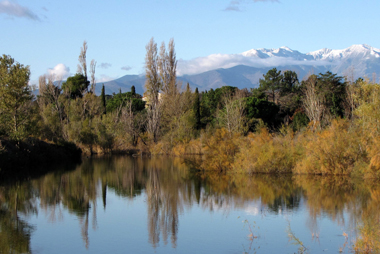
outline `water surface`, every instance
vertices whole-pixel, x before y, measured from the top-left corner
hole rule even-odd
[[[149,158],[110,157],[89,159],[69,172],[55,172],[30,181],[0,186],[0,253],[205,253],[296,253],[301,250],[310,253],[352,253],[352,243],[358,235],[357,227],[371,217],[379,218],[380,186],[367,184],[343,177],[313,177],[284,175],[280,176],[262,175],[222,175],[215,173],[203,173],[191,170],[182,159],[165,157]]]

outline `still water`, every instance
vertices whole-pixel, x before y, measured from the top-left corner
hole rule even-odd
[[[340,253],[352,253],[354,240],[361,235],[357,227],[374,217],[379,218],[380,198],[380,186],[341,177],[274,176],[268,175],[222,175],[214,173],[200,173],[190,169],[182,159],[162,157],[152,158],[111,157],[90,159],[68,172],[59,171],[25,182],[0,186],[0,253],[199,253]]]

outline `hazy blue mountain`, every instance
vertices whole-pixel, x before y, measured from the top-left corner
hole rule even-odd
[[[96,94],[100,95],[103,83],[105,87],[105,93],[108,94],[118,93],[121,88],[122,93],[123,92],[128,92],[130,91],[132,86],[135,86],[136,90],[136,93],[143,94],[144,90],[143,88],[145,81],[145,76],[137,75],[126,75],[124,76],[119,78],[111,81],[99,83],[96,84]]]
[[[268,70],[275,67],[279,70],[283,71],[288,70],[294,71],[298,74],[298,78],[301,80],[312,74],[324,73],[330,71],[339,75],[355,79],[359,77],[372,79],[376,76],[379,83],[380,71],[380,50],[364,44],[352,46],[341,50],[323,49],[305,54],[287,47],[283,47],[276,49],[252,49],[239,54],[224,55],[220,54],[212,55],[198,59],[188,65],[186,61],[179,61],[178,65],[184,74],[187,66],[201,70],[195,74],[178,76],[177,80],[181,82],[184,88],[188,82],[194,91],[197,86],[200,91],[214,89],[223,86],[235,86],[239,88],[253,88],[258,87],[259,81]],[[141,94],[145,91],[144,87],[145,79],[145,75],[126,75],[117,79],[102,83],[97,83],[96,92],[100,96],[102,85],[104,83],[106,94],[118,93],[121,88],[122,93],[130,91],[131,86],[135,86],[137,93]],[[218,66],[211,63],[218,63]],[[208,67],[208,71],[203,69]],[[214,60],[218,57],[218,61]]]
[[[201,61],[207,62],[209,57],[211,62],[217,57],[221,58],[220,65],[223,65],[223,59],[227,59],[225,65],[230,66],[232,62],[233,67],[225,68],[217,68],[191,75],[183,75],[177,78],[182,81],[184,88],[187,82],[188,82],[194,90],[196,86],[200,91],[205,90],[214,89],[223,86],[235,86],[241,88],[251,88],[258,87],[259,81],[268,70],[275,67],[279,70],[283,71],[287,70],[296,71],[300,80],[311,74],[316,74],[330,71],[339,75],[351,77],[355,79],[359,77],[366,77],[371,79],[375,76],[380,77],[380,50],[364,44],[359,45],[354,45],[348,48],[341,50],[323,49],[305,54],[287,47],[283,47],[276,49],[253,49],[239,54],[223,55],[212,55],[202,58]],[[136,75],[127,75],[118,79],[104,83],[105,85],[107,94],[117,93],[121,87],[122,92],[130,91],[130,87],[134,85],[138,93],[142,94],[144,90],[145,77]],[[101,84],[98,84],[96,90],[100,95]],[[186,63],[180,62],[183,70]]]

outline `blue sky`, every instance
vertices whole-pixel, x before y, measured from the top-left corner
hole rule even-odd
[[[32,83],[37,83],[38,76],[47,73],[49,69],[66,75],[74,75],[77,69],[78,57],[83,41],[87,40],[88,46],[87,58],[88,64],[94,58],[97,62],[96,76],[98,82],[109,80],[128,74],[139,74],[144,72],[145,46],[152,36],[158,44],[174,39],[176,46],[177,59],[189,60],[218,53],[225,54],[239,53],[255,48],[276,48],[283,46],[305,53],[323,48],[340,49],[346,48],[354,44],[367,44],[380,49],[380,35],[378,26],[380,22],[380,0],[320,0],[316,1],[294,0],[176,0],[110,0],[106,1],[74,0],[59,1],[43,0],[34,1],[28,0],[0,0],[0,25],[1,29],[0,44],[1,54],[11,55],[15,60],[25,65],[30,65],[32,74],[31,79]]]

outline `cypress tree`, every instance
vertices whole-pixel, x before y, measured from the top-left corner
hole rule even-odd
[[[103,106],[104,110],[103,109],[103,114],[106,114],[106,104],[105,93],[105,89],[104,84],[103,84],[101,92],[101,102]]]
[[[194,101],[194,105],[193,105],[195,117],[196,122],[195,123],[195,127],[198,131],[200,129],[201,125],[200,105],[200,104],[198,88],[196,88],[194,96],[195,96]]]
[[[134,98],[136,94],[135,87],[136,86],[132,86],[131,89],[131,94],[133,98]]]

